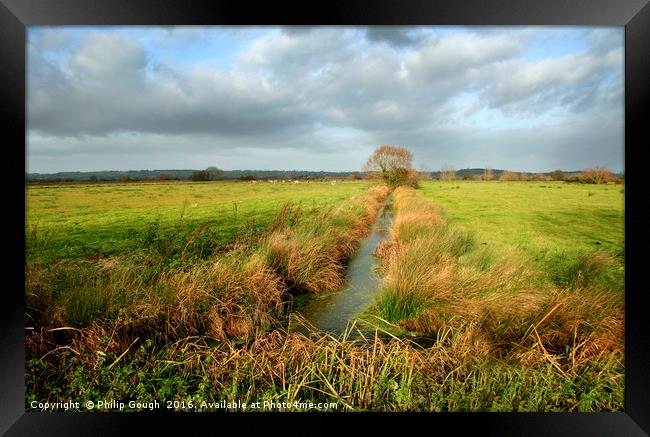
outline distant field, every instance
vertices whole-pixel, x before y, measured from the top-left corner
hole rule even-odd
[[[362,181],[326,182],[280,183],[218,182],[202,183],[170,182],[162,183],[90,184],[50,186],[31,186],[27,187],[26,236],[28,259],[48,260],[98,255],[104,256],[118,254],[140,247],[151,235],[163,232],[190,233],[208,219],[216,222],[209,227],[213,239],[226,244],[240,231],[250,226],[260,228],[286,203],[299,204],[305,209],[337,205],[368,189],[368,184]]]
[[[549,251],[589,252],[601,249],[617,256],[624,250],[624,197],[622,185],[588,185],[557,182],[541,182],[423,181],[421,193],[443,208],[444,215],[451,223],[460,225],[477,234],[477,244],[485,244],[496,248],[505,246],[516,247],[534,256]]]

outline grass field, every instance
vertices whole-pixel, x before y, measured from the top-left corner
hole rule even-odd
[[[203,183],[160,183],[90,184],[47,186],[32,185],[27,188],[26,235],[28,259],[48,261],[64,258],[117,255],[149,244],[160,234],[170,234],[187,239],[195,229],[208,219],[213,221],[205,232],[218,244],[228,244],[237,234],[250,226],[257,230],[264,227],[280,207],[289,202],[306,209],[340,205],[354,195],[362,193],[367,187],[367,183],[350,181],[339,182],[332,186],[330,182],[288,183],[218,182]]]
[[[610,279],[612,287],[620,291],[624,290],[624,188],[620,185],[608,185],[570,184],[559,182],[486,182],[458,181],[446,183],[423,181],[421,193],[442,208],[442,215],[451,223],[473,233],[476,246],[484,246],[494,253],[506,253],[511,257],[526,262],[533,268],[547,274],[562,285],[567,285],[573,281],[570,274],[577,274],[581,265],[595,253],[606,254],[610,260],[602,276]]]
[[[194,403],[209,401],[337,402],[340,410],[403,411],[614,411],[623,409],[623,351],[624,243],[622,186],[533,182],[422,182],[419,190],[401,187],[393,191],[395,217],[391,239],[378,249],[383,287],[370,309],[392,333],[418,332],[436,340],[434,346],[425,349],[404,339],[364,341],[287,332],[285,304],[292,294],[338,290],[343,284],[344,266],[366,234],[388,194],[388,187],[364,182],[281,184],[236,182],[84,185],[28,188],[26,293],[28,322],[26,378],[28,410],[30,400],[105,399]]]
[[[450,223],[460,225],[476,233],[478,241],[489,245],[517,247],[532,254],[552,250],[604,250],[614,254],[622,253],[624,248],[624,197],[622,185],[607,185],[569,184],[561,182],[539,182],[423,181],[421,192],[444,210],[444,215]]]

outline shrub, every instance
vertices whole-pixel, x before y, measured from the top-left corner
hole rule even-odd
[[[617,179],[612,171],[604,167],[595,167],[586,169],[580,174],[580,181],[584,183],[594,184],[598,184],[610,182],[613,182]]]
[[[565,179],[565,175],[562,171],[558,169],[559,170],[554,170],[550,175],[552,180],[557,181],[564,181]]]
[[[208,181],[209,179],[209,174],[205,171],[195,171],[190,178],[193,181]]]
[[[518,181],[519,179],[519,174],[515,172],[504,170],[501,174],[500,178],[498,179],[501,181]]]
[[[551,180],[551,177],[548,176],[543,173],[539,172],[541,173],[536,173],[532,178],[532,180],[537,181],[546,181]]]
[[[345,178],[348,180],[359,180],[363,178],[355,172],[353,172]]]
[[[178,180],[178,178],[173,176],[168,173],[163,172],[159,174],[157,178],[159,180]]]

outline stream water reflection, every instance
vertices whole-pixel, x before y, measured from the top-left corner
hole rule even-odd
[[[390,238],[393,215],[389,207],[385,207],[379,212],[370,234],[362,243],[346,268],[346,284],[343,289],[334,292],[299,296],[295,298],[293,311],[300,314],[317,329],[337,335],[343,333],[350,322],[370,304],[374,295],[380,291],[381,277],[374,269],[378,261],[372,253],[380,242]]]

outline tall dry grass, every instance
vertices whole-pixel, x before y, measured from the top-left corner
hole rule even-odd
[[[105,398],[190,402],[197,406],[202,402],[228,401],[236,405],[229,410],[261,411],[250,406],[255,402],[285,403],[286,407],[266,407],[261,410],[305,411],[297,403],[337,402],[332,411],[587,411],[620,410],[622,406],[622,381],[617,374],[618,360],[579,363],[564,374],[555,371],[553,366],[512,366],[500,360],[469,353],[467,332],[448,329],[439,333],[436,344],[426,349],[406,340],[385,341],[376,336],[365,339],[351,339],[351,329],[340,338],[318,335],[307,336],[278,329],[256,337],[249,342],[239,345],[227,340],[214,345],[201,338],[186,338],[157,348],[145,340],[121,348],[111,341],[113,333],[104,331],[105,340],[91,346],[86,338],[72,342],[69,348],[53,353],[48,365],[55,371],[42,372],[42,363],[37,360],[28,362],[26,379],[33,398],[40,399],[65,399],[72,396],[82,402],[88,399]],[[57,382],[59,375],[64,375],[66,383],[53,395],[49,387]],[[238,402],[248,405],[240,408]]]
[[[259,252],[271,268],[284,278],[289,289],[295,293],[332,291],[342,287],[344,280],[344,264],[359,246],[360,242],[367,233],[388,194],[389,188],[384,185],[378,185],[370,188],[363,197],[356,197],[346,204],[337,208],[331,208],[320,213],[313,222],[301,224],[289,229],[272,232],[259,248]]]

